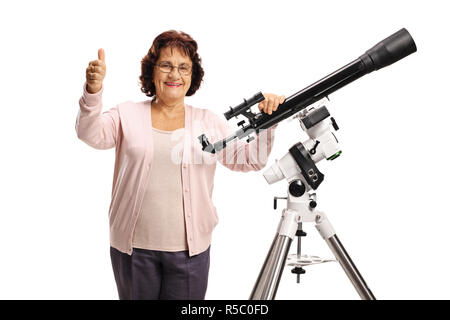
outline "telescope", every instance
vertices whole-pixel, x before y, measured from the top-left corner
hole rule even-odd
[[[300,283],[300,275],[305,273],[303,267],[337,260],[362,299],[375,301],[375,297],[339,239],[327,215],[318,208],[318,197],[316,191],[325,178],[315,164],[324,159],[335,160],[342,152],[334,132],[340,129],[324,104],[316,107],[327,99],[330,94],[370,72],[383,68],[417,51],[414,41],[407,30],[403,28],[377,44],[355,60],[327,76],[289,97],[272,114],[254,113],[249,109],[255,104],[264,100],[264,96],[259,92],[224,114],[227,120],[242,115],[248,119],[248,125],[244,120],[238,123],[241,128],[229,137],[211,145],[204,134],[198,137],[204,151],[215,153],[226,147],[227,143],[237,138],[241,139],[248,136],[247,142],[251,141],[250,133],[258,134],[260,130],[267,129],[289,117],[293,116],[299,120],[301,128],[306,132],[308,139],[294,144],[282,158],[278,160],[263,173],[267,183],[272,184],[284,179],[288,182],[287,197],[274,197],[274,210],[277,206],[277,200],[287,200],[277,231],[249,298],[253,300],[266,300],[275,298],[286,261],[288,266],[294,266],[291,272],[297,275],[297,283]],[[317,230],[332,251],[336,260],[320,258],[316,256],[302,255],[301,248],[301,238],[306,236],[301,225],[313,222]],[[291,243],[297,237],[297,253],[288,255]]]
[[[213,144],[209,142],[207,137],[203,134],[198,137],[202,146],[203,151],[214,153],[226,147],[229,142],[237,138],[241,139],[248,136],[248,143],[253,138],[249,136],[253,133],[258,134],[260,130],[267,129],[302,110],[312,104],[326,97],[332,93],[367,74],[390,65],[417,51],[417,49],[413,39],[406,29],[402,29],[381,41],[352,62],[289,97],[270,115],[261,112],[257,113],[253,113],[250,109],[253,105],[264,100],[264,96],[259,92],[249,99],[237,106],[224,113],[226,120],[242,115],[246,117],[249,123],[245,126],[245,120],[239,122],[238,124],[241,128],[233,135]]]

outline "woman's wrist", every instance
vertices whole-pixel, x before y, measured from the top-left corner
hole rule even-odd
[[[90,94],[94,94],[98,93],[101,89],[101,85],[99,88],[93,87],[95,88],[90,87],[89,84],[86,84],[86,91]]]

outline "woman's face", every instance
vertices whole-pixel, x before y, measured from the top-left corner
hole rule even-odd
[[[182,74],[177,67],[188,67],[192,70],[192,62],[190,58],[177,48],[164,47],[161,51],[159,58],[156,63],[154,73],[153,80],[156,90],[156,97],[161,100],[166,104],[170,104],[179,103],[184,100],[184,98],[191,85],[191,78],[192,72],[187,75]],[[158,65],[166,65],[168,64],[174,66],[171,72],[167,73],[163,72]]]

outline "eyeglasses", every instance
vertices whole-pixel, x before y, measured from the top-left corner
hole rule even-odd
[[[182,75],[187,76],[191,74],[192,68],[189,64],[184,64],[184,63],[178,66],[173,66],[171,63],[167,62],[161,62],[163,63],[156,64],[159,68],[160,71],[166,73],[171,73],[174,68],[178,68],[179,73]]]

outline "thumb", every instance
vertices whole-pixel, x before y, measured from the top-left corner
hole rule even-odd
[[[103,48],[102,48],[98,50],[98,59],[104,62],[105,62],[105,52]]]

